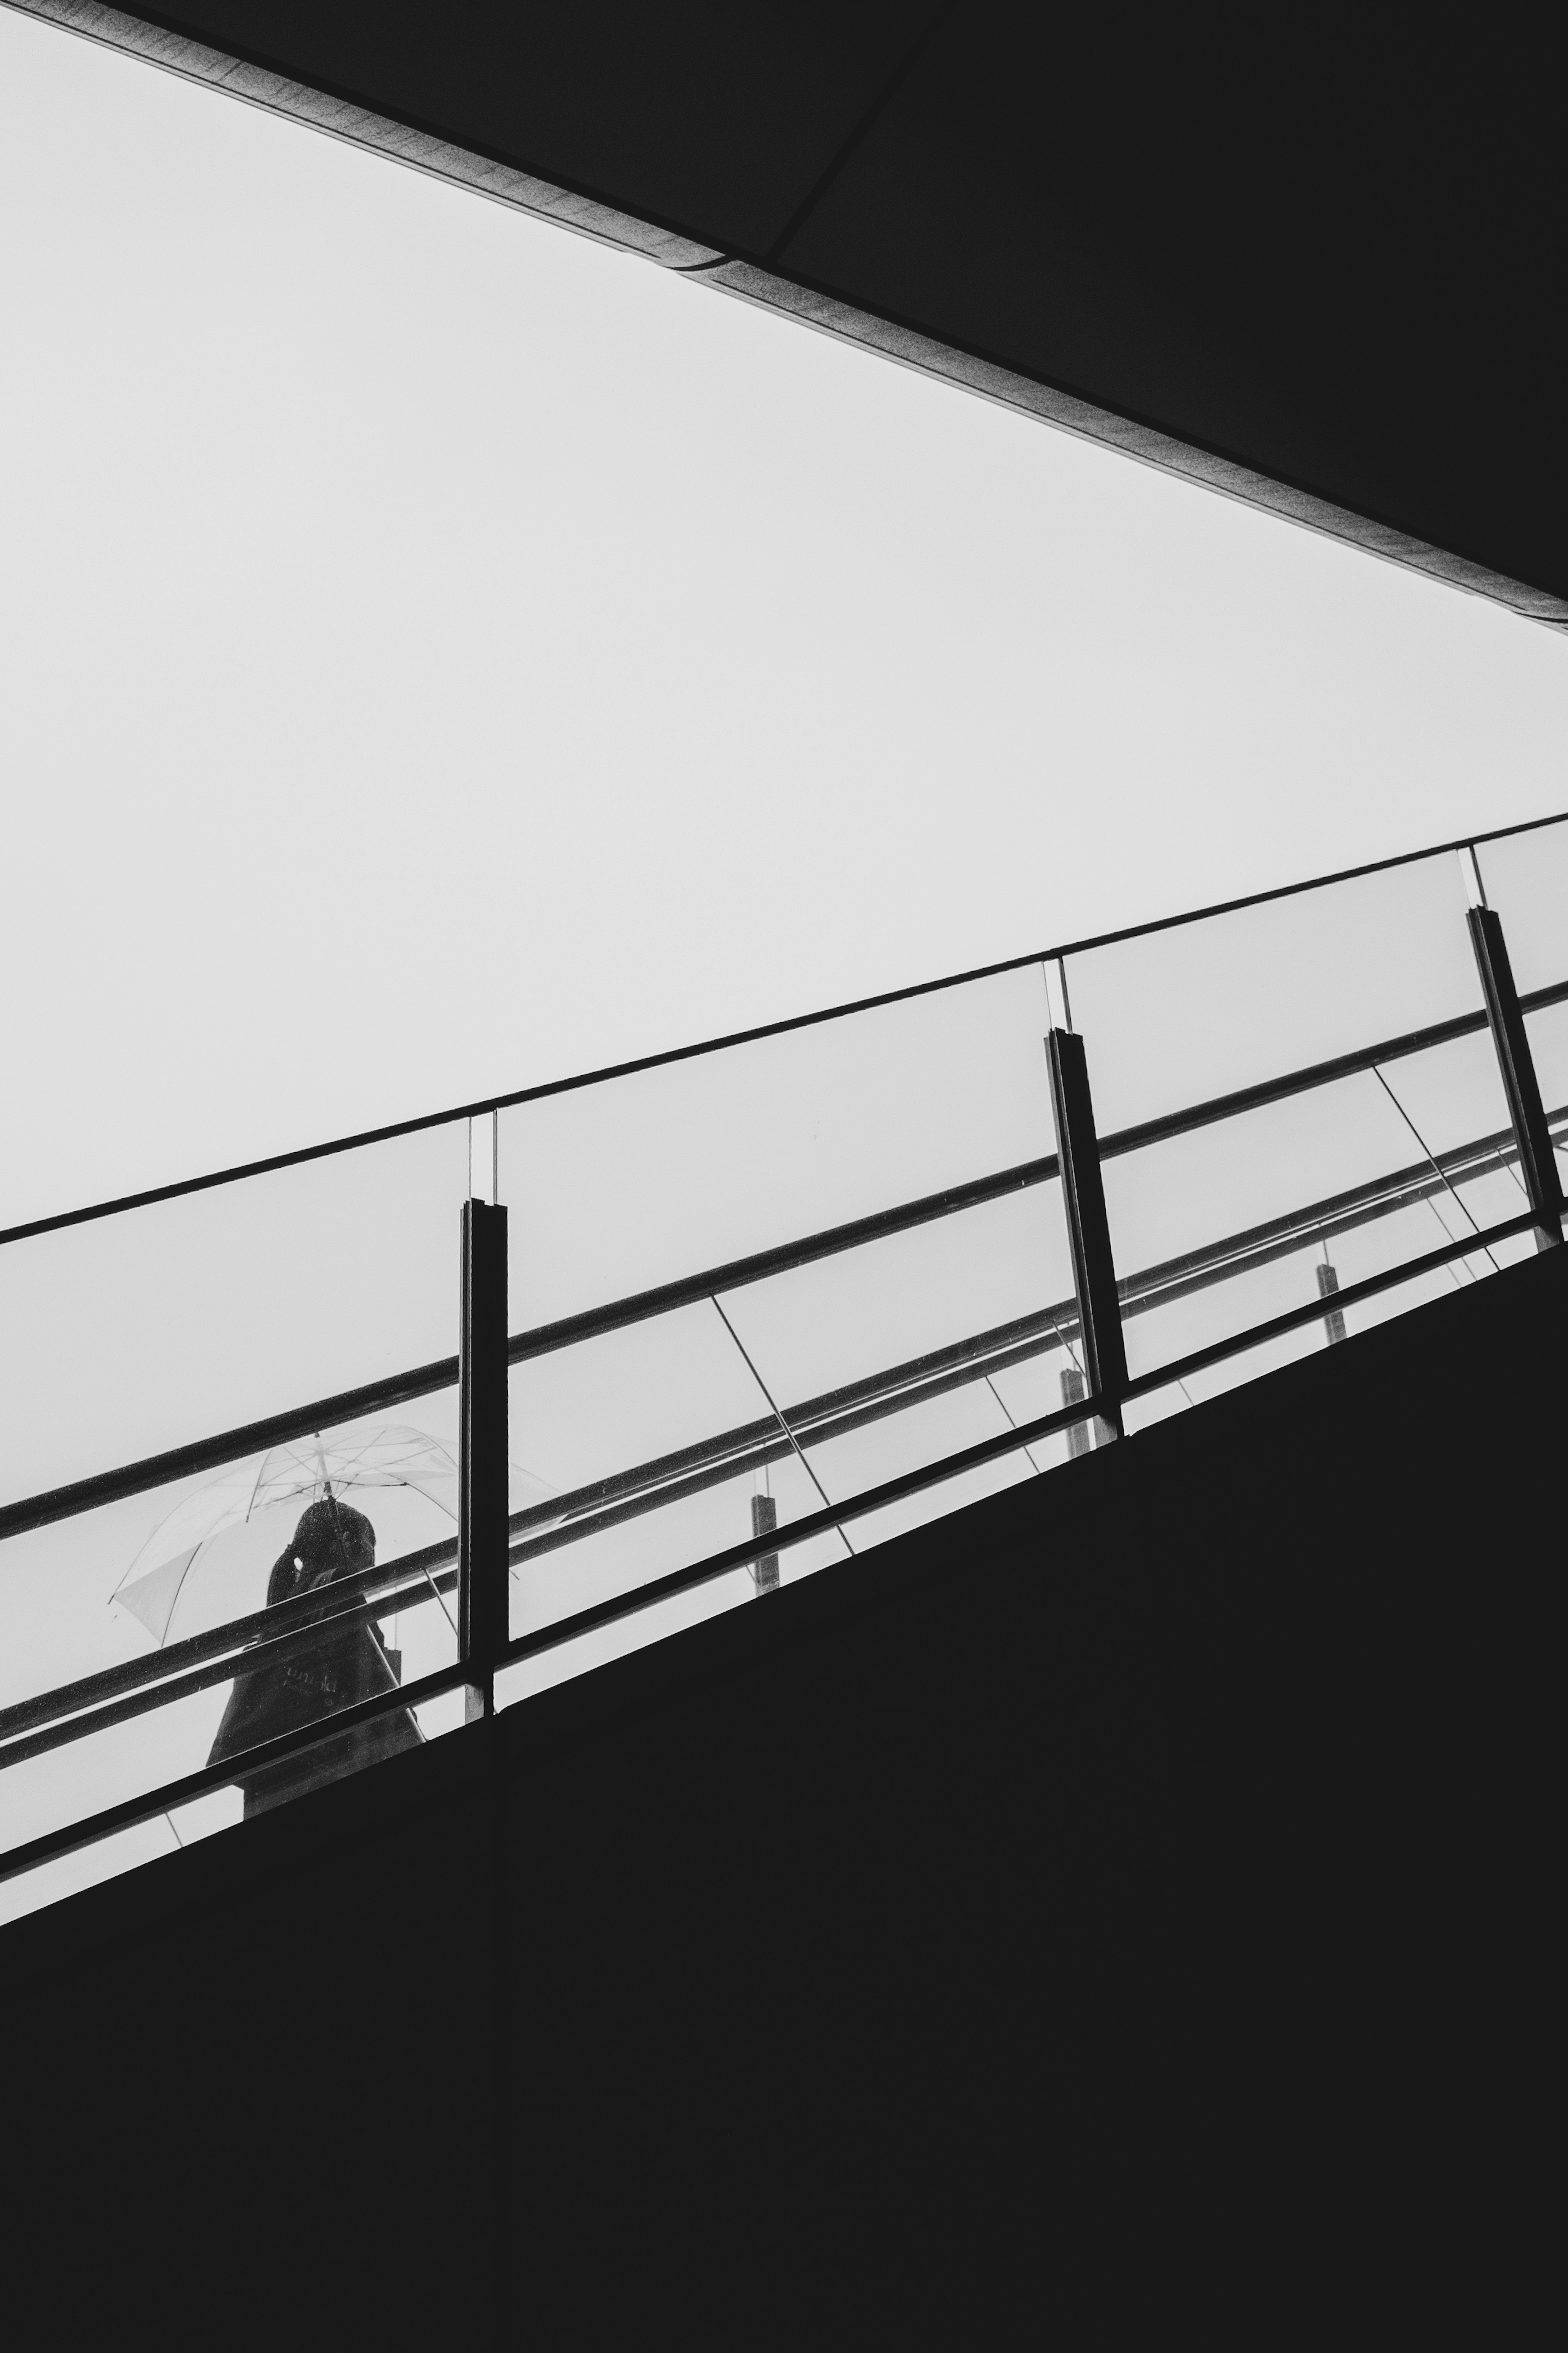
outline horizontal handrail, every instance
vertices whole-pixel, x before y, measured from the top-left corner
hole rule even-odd
[[[781,1020],[382,1126],[0,1230],[1,1246],[416,1134],[821,1025],[1068,956],[1077,955],[1321,890],[1568,822],[1566,810],[1267,890],[1209,904],[1173,916],[1031,951],[987,965]]]

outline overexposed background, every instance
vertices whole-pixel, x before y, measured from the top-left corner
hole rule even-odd
[[[6,784],[3,1220],[6,1222],[1563,805],[1568,648],[1546,630],[604,249],[0,9],[0,747]]]

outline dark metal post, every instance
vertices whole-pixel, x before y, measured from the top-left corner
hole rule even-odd
[[[1317,1287],[1321,1299],[1331,1299],[1339,1291],[1337,1271],[1326,1260],[1316,1268]],[[1347,1339],[1347,1332],[1342,1310],[1334,1306],[1329,1310],[1323,1319],[1328,1343],[1331,1345]]]
[[[1053,1028],[1045,1039],[1087,1377],[1100,1408],[1097,1433],[1100,1442],[1122,1434],[1121,1403],[1128,1377],[1116,1282],[1083,1042],[1075,1032]]]
[[[1562,1243],[1563,1202],[1556,1165],[1500,921],[1495,911],[1483,905],[1470,908],[1468,920],[1489,1019],[1520,1156],[1521,1172],[1535,1222],[1538,1250]]]
[[[774,1533],[778,1525],[776,1501],[769,1494],[752,1494],[751,1505],[753,1535],[758,1537]],[[777,1590],[779,1584],[779,1556],[774,1552],[752,1562],[752,1574],[758,1593]]]
[[[459,1407],[458,1626],[461,1660],[474,1670],[467,1701],[469,1720],[492,1713],[494,1664],[507,1636],[508,1521],[509,1495],[506,1209],[470,1198],[462,1207]]]
[[[1059,1377],[1063,1408],[1069,1408],[1083,1403],[1087,1394],[1087,1383],[1081,1371],[1073,1366],[1063,1370]],[[1087,1419],[1069,1424],[1067,1434],[1069,1459],[1084,1455],[1091,1451],[1092,1440]]]

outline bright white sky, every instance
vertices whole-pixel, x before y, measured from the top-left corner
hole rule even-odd
[[[1568,646],[1543,629],[700,289],[0,9],[0,703],[5,790],[3,1222],[1565,805]]]

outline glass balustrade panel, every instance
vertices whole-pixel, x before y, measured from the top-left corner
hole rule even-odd
[[[818,1500],[789,1440],[711,1300],[704,1300],[522,1360],[510,1371],[509,1408],[513,1472],[539,1484],[539,1499],[513,1509],[508,1626],[511,1638],[535,1636],[584,1613],[614,1608],[661,1577],[745,1544],[757,1530],[813,1511]],[[790,1568],[844,1555],[832,1539]],[[752,1512],[753,1498],[766,1499],[770,1511]]]
[[[781,1530],[973,1446],[994,1444],[1019,1424],[1062,1410],[1063,1377],[1081,1365],[1059,1183],[1016,1186],[1003,1198],[802,1265],[520,1364],[512,1372],[512,1436],[552,1496],[514,1521],[512,1632],[533,1631],[774,1527]],[[854,1546],[850,1536],[782,1548],[770,1581],[783,1581]],[[1067,1440],[1042,1440],[1035,1468],[1066,1455]],[[979,1483],[1021,1473],[1018,1462],[1005,1472],[975,1472]]]
[[[1289,1334],[1240,1351],[1169,1384],[1153,1388],[1129,1403],[1123,1413],[1128,1433],[1142,1430],[1266,1375],[1274,1373],[1403,1314],[1449,1296],[1468,1280],[1462,1267],[1455,1276],[1443,1270],[1431,1271],[1394,1285],[1367,1299],[1339,1307],[1332,1299],[1323,1301],[1323,1317]],[[1459,1400],[1485,1369],[1460,1356],[1452,1362],[1455,1397]],[[1510,1246],[1504,1263],[1533,1251],[1529,1239]]]
[[[1479,845],[1476,854],[1489,901],[1500,918],[1516,988],[1523,995],[1568,984],[1568,820]]]
[[[457,1391],[450,1388],[382,1417],[328,1426],[195,1476],[14,1535],[0,1546],[0,1621],[5,1631],[0,1683],[0,1851],[34,1837],[40,1791],[53,1792],[45,1811],[88,1786],[104,1806],[137,1795],[147,1757],[161,1758],[180,1779],[451,1671],[457,1662]],[[392,1704],[351,1738],[343,1755],[354,1764],[419,1743],[418,1722]],[[286,1764],[258,1784],[289,1794],[294,1776]],[[100,1759],[85,1782],[68,1750]]]
[[[510,1206],[510,1630],[531,1651],[502,1675],[502,1704],[1050,1469],[1094,1442],[1089,1424],[1016,1438],[1081,1396],[1081,1353],[1042,1039],[1054,1013],[1036,965],[904,1001],[13,1242],[0,1249],[0,1306],[13,1372],[0,1446],[0,1505],[40,1498],[0,1544],[0,1850],[12,1850],[212,1767],[232,1777],[45,1869],[60,1892],[423,1741],[463,1720],[455,1678],[458,1205],[470,1190]],[[1310,1305],[1302,1326],[1171,1382],[1128,1409],[1136,1429],[1529,1255],[1533,1238],[1479,1239],[1525,1204],[1467,928],[1465,867],[1448,854],[1068,957],[1069,1014],[1088,1053],[1130,1366],[1137,1378]],[[1527,1014],[1527,1031],[1568,1174],[1568,825],[1483,846],[1479,862],[1524,994],[1565,990]],[[209,1445],[202,1469],[54,1517],[44,1497],[171,1450]],[[1379,1059],[1300,1092],[1227,1109],[1219,1099],[1381,1044]],[[1447,1262],[1344,1305],[1340,1295],[1442,1249]],[[630,1320],[607,1311],[663,1284],[679,1295]],[[1208,1105],[1214,1113],[1156,1140],[1126,1133]],[[661,1577],[726,1560],[696,1588],[660,1597]],[[1409,1052],[1401,1042],[1438,1024],[1461,1033]]]
[[[1082,1360],[1061,1188],[1054,1179],[749,1287],[721,1301],[737,1337],[784,1413],[824,1508],[916,1476],[948,1457],[1002,1442],[1012,1429],[1062,1412],[1066,1401],[1081,1394]],[[1054,1432],[1037,1440],[1030,1456],[1009,1454],[963,1474],[966,1483],[924,1488],[848,1534],[856,1548],[1066,1457],[1066,1438]]]
[[[1050,1154],[1054,1149],[1042,1041],[1049,1019],[1039,966],[1031,966],[513,1107],[500,1116],[500,1194],[512,1212],[510,1330],[516,1333],[846,1224]]]
[[[1568,1150],[1568,1001],[1525,1014],[1525,1030],[1546,1114],[1558,1155],[1559,1182],[1568,1185],[1568,1165],[1563,1156]]]
[[[1465,919],[1466,901],[1456,858],[1446,854],[1079,954],[1066,959],[1072,1024],[1084,1038],[1100,1137],[1467,1014],[1479,1013],[1483,1001]]]
[[[276,1171],[15,1242],[0,1248],[0,1286],[18,1379],[5,1439],[9,1532],[0,1536],[0,1848],[42,1834],[26,1825],[88,1787],[115,1805],[138,1794],[147,1757],[174,1755],[176,1779],[287,1737],[455,1666],[458,1274],[468,1134],[462,1124]],[[395,1707],[343,1749],[355,1761],[422,1738],[416,1719]],[[67,1751],[100,1760],[85,1780]],[[107,1501],[72,1483],[108,1478]]]
[[[1495,1057],[1484,1030],[1121,1155],[1112,1150],[1102,1165],[1130,1371],[1134,1378],[1434,1250],[1451,1250],[1524,1208]],[[1475,1281],[1531,1246],[1515,1237],[1505,1242],[1456,1250],[1447,1285]]]
[[[0,1326],[7,1335],[7,1408],[0,1431],[0,1505],[154,1456],[456,1354],[459,1206],[467,1189],[468,1123],[457,1122],[0,1246]]]

